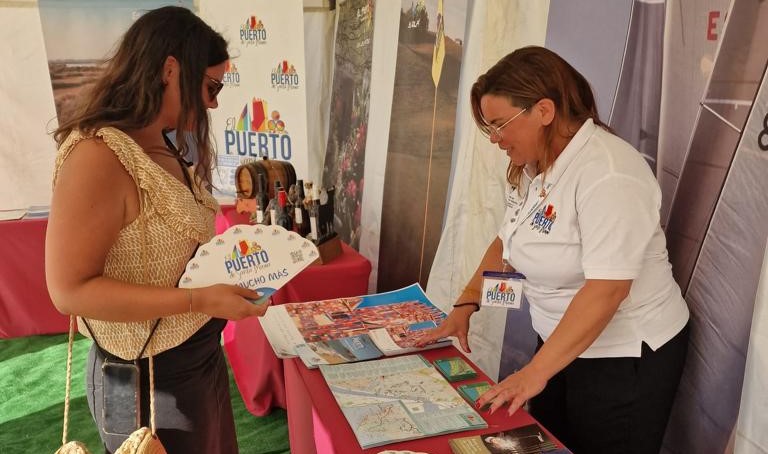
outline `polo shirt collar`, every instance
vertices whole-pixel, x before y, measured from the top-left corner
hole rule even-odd
[[[598,128],[590,117],[582,125],[555,161],[551,169],[546,174],[545,179],[547,190],[556,183],[571,163],[578,155],[581,150]]]

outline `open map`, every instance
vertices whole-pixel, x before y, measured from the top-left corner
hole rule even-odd
[[[485,422],[432,365],[419,355],[410,355],[364,362],[320,367],[322,373],[359,442],[363,449],[395,442],[466,430],[471,430],[488,427]]]

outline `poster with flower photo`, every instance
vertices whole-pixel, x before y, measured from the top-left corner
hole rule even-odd
[[[374,0],[348,0],[338,5],[338,22],[335,52],[335,68],[331,100],[330,126],[323,173],[323,184],[325,188],[335,187],[335,211],[334,228],[343,240],[355,249],[359,249],[362,194],[364,186],[364,164],[368,122],[373,32]]]

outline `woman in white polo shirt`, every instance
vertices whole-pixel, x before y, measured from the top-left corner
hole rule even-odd
[[[556,54],[542,47],[525,47],[506,56],[477,80],[471,91],[472,113],[480,129],[511,158],[506,177],[509,183],[503,226],[448,318],[425,341],[455,335],[465,351],[469,351],[467,337],[470,316],[478,308],[483,271],[497,270],[504,259],[515,271],[524,274],[523,291],[530,304],[533,325],[539,336],[539,348],[530,363],[486,392],[477,402],[478,408],[490,403],[491,413],[508,403],[510,415],[530,399],[530,413],[576,453],[658,453],[686,355],[689,311],[672,276],[664,235],[659,223],[660,189],[645,160],[633,147],[611,133],[599,119],[591,88],[583,76]]]

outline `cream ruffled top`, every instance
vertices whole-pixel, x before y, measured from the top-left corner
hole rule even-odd
[[[218,204],[209,192],[193,184],[196,197],[203,203],[197,203],[188,187],[158,165],[126,133],[108,126],[99,130],[93,136],[86,136],[77,131],[72,132],[59,149],[54,169],[54,185],[61,166],[78,142],[94,136],[100,138],[116,155],[134,181],[140,193],[140,213],[136,220],[122,229],[117,240],[108,253],[104,269],[104,276],[128,282],[174,288],[197,244],[209,241],[215,233],[215,220]],[[139,322],[112,322],[87,319],[100,346],[120,358],[133,359],[138,355],[151,330],[154,320]],[[182,344],[211,318],[201,312],[163,317],[153,337],[151,352],[156,354]],[[79,317],[78,328],[84,336],[91,336]],[[107,296],[103,304],[110,304]],[[149,347],[143,356],[148,356]]]

